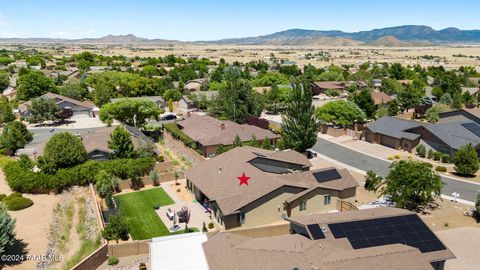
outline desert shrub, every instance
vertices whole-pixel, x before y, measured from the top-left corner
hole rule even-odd
[[[447,172],[447,168],[443,166],[436,166],[435,170],[438,172]]]
[[[213,229],[214,227],[214,223],[210,222],[208,225],[209,230],[210,229]]]
[[[117,257],[113,256],[109,256],[108,259],[108,260],[107,264],[111,266],[117,265],[119,263],[119,259]]]
[[[157,161],[160,162],[164,162],[164,156],[162,155],[158,155],[157,157]]]
[[[400,159],[400,155],[399,154],[395,154],[394,157],[396,159]]]
[[[4,194],[0,194],[0,202],[8,196]]]
[[[13,198],[6,200],[2,201],[7,205],[7,209],[11,211],[16,211],[24,209],[29,207],[33,205],[33,201],[31,199],[23,197],[13,197]]]
[[[426,156],[426,149],[424,145],[422,144],[419,145],[415,148],[418,155],[423,158]]]
[[[394,160],[394,156],[388,156],[387,159],[390,160]]]
[[[440,152],[434,152],[433,154],[433,158],[435,161],[439,161],[441,159],[442,153]]]
[[[444,163],[449,163],[451,162],[451,158],[449,154],[442,154],[441,157],[441,161]]]
[[[434,155],[434,151],[431,149],[429,149],[427,153],[427,158],[432,159],[433,155]]]

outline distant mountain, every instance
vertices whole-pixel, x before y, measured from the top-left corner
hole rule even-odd
[[[299,29],[291,29],[263,36],[225,39],[210,41],[184,42],[175,40],[153,39],[141,38],[131,34],[127,35],[110,35],[99,38],[69,39],[29,38],[0,38],[0,43],[54,43],[87,44],[159,44],[164,45],[187,44],[221,44],[244,45],[280,45],[303,46],[321,45],[324,46],[351,46],[362,45],[385,46],[408,46],[440,44],[471,43],[480,44],[480,30],[461,30],[457,28],[448,28],[441,30],[435,30],[431,27],[418,25],[407,25],[401,26],[370,30],[350,33],[336,30],[326,31]]]
[[[182,44],[183,42],[175,40],[155,39],[150,39],[138,37],[129,33],[128,35],[110,35],[98,38],[71,39],[40,38],[0,38],[0,43],[53,43],[76,44],[160,44],[164,45],[169,44]]]
[[[399,46],[456,43],[480,43],[480,30],[462,30],[455,28],[448,28],[438,31],[428,26],[406,25],[401,26],[370,30],[350,33],[336,30],[330,31],[309,30],[301,29],[292,29],[271,34],[255,37],[225,39],[214,41],[205,41],[201,43],[228,44],[245,44],[254,45],[271,44],[272,42],[277,45],[307,45],[314,44],[318,42],[324,45],[326,38],[330,38],[334,45],[338,43],[338,39],[343,39],[345,43],[374,45],[383,43],[387,46]]]

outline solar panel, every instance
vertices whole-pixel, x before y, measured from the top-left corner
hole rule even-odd
[[[314,172],[313,173],[314,178],[320,183],[338,179],[340,179],[342,178],[338,171],[335,169],[331,169],[327,170]]]
[[[325,236],[319,225],[320,224],[310,224],[312,225],[308,225],[307,227],[310,232],[311,236],[312,236],[313,240],[324,239],[325,237]]]
[[[423,253],[447,249],[442,243],[421,219],[417,215],[413,215],[401,216],[349,222],[330,224],[328,226],[335,239],[346,237],[354,249],[358,249],[391,244],[405,244],[419,249]],[[324,236],[322,231],[322,236]]]
[[[470,122],[468,123],[462,123],[461,125],[471,132],[475,135],[479,137],[480,137],[480,126],[474,123]]]

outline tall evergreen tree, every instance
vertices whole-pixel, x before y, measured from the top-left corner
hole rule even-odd
[[[0,147],[7,149],[10,153],[8,154],[13,154],[16,150],[22,148],[33,139],[32,134],[22,122],[18,121],[14,121],[9,123],[3,127],[2,135],[0,138]]]
[[[7,103],[8,104],[5,104],[2,111],[2,115],[1,119],[2,123],[9,123],[15,120],[16,119],[14,114],[13,113],[11,105]]]
[[[455,154],[453,162],[455,166],[454,168],[457,173],[463,175],[475,175],[479,168],[479,163],[477,153],[475,149],[470,143],[461,147]]]
[[[114,152],[114,157],[117,158],[129,158],[133,156],[134,152],[134,147],[129,132],[122,127],[119,126],[114,129],[110,136],[110,139],[108,143],[109,148],[110,148],[115,151]]]
[[[315,115],[315,111],[312,102],[312,92],[309,85],[303,81],[295,81],[292,85],[292,89],[286,109],[283,117],[282,130],[282,135],[284,142],[286,148],[290,148],[300,152],[304,152],[315,144],[317,135],[318,124]]]
[[[0,201],[0,255],[5,255],[8,250],[14,243],[15,238],[15,234],[14,230],[15,226],[15,219],[12,219],[10,215],[8,214],[6,206],[2,203]]]

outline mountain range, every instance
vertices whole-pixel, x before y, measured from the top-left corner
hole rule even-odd
[[[205,41],[185,42],[174,40],[141,38],[131,34],[127,35],[110,35],[99,38],[69,39],[31,38],[0,38],[0,43],[62,43],[85,44],[160,44],[164,45],[185,44],[214,44],[249,45],[282,45],[301,46],[324,45],[349,46],[364,45],[387,46],[400,46],[427,45],[471,43],[480,44],[480,30],[462,30],[452,27],[440,30],[436,30],[428,26],[414,25],[405,25],[403,26],[391,27],[366,31],[352,32],[345,32],[337,30],[323,31],[319,30],[291,29],[267,35],[254,37],[232,38],[226,39]]]

